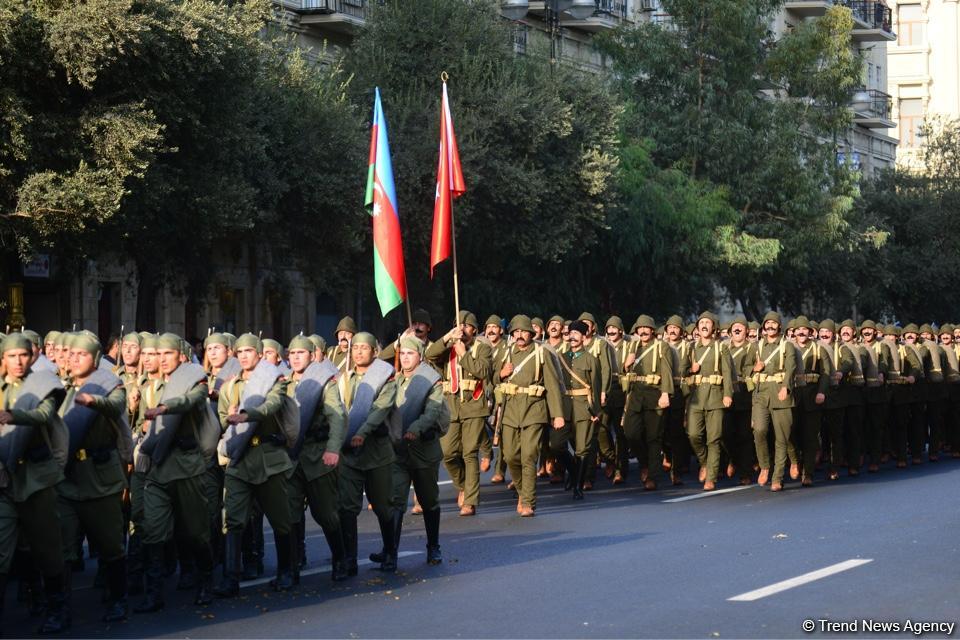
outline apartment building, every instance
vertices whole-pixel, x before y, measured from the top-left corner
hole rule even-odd
[[[960,9],[957,0],[889,0],[893,16],[893,27],[898,37],[889,47],[889,59],[888,92],[892,95],[895,133],[899,138],[898,162],[906,166],[915,166],[917,162],[917,151],[922,145],[921,129],[924,123],[932,119],[954,119],[960,116]]]

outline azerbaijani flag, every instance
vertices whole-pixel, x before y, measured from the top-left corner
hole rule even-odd
[[[447,94],[446,82],[443,82],[441,109],[441,121],[440,142],[430,260],[432,278],[435,266],[450,257],[453,226],[452,213],[452,200],[466,192]]]
[[[373,225],[374,257],[374,274],[376,294],[383,317],[403,302],[407,294],[399,216],[388,141],[387,126],[381,103],[379,88],[376,88],[369,158],[368,178],[366,187],[365,206],[370,207]]]

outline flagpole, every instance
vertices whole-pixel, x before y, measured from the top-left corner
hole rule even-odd
[[[455,229],[453,213],[453,197],[450,197],[450,224],[451,254],[453,273],[453,283],[455,310],[455,316],[454,327],[459,326],[460,322],[460,313],[458,268],[456,248]],[[441,71],[440,78],[444,86],[449,78],[447,71]],[[441,112],[441,122],[445,124],[445,114]],[[448,146],[443,151],[449,155],[450,151]]]

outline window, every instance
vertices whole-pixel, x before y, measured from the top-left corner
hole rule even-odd
[[[900,143],[903,148],[915,148],[920,146],[921,142],[920,130],[924,121],[922,100],[918,98],[913,98],[909,99],[901,99],[899,103],[899,127]]]
[[[902,4],[897,7],[898,15],[898,44],[901,46],[919,46],[925,43],[926,23],[920,4]]]

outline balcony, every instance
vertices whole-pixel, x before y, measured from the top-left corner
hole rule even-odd
[[[823,16],[830,7],[834,4],[833,0],[786,0],[784,7],[789,13],[803,18]]]
[[[854,41],[861,42],[895,41],[896,37],[892,30],[892,10],[877,0],[843,0],[842,4],[850,8],[853,14],[854,24],[851,34]]]
[[[890,120],[890,114],[892,98],[889,94],[874,89],[868,90],[861,88],[855,90],[852,94],[850,107],[853,112],[853,123],[866,128],[889,129],[896,126],[894,122]]]
[[[301,25],[328,29],[334,31],[351,34],[364,25],[368,16],[372,0],[300,0],[299,12]]]
[[[616,28],[627,21],[627,0],[595,0],[596,10],[592,16],[582,20],[577,20],[565,17],[561,19],[561,26],[575,28],[586,31],[595,32]]]

